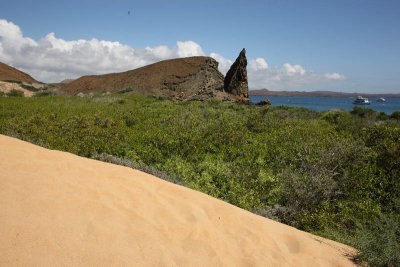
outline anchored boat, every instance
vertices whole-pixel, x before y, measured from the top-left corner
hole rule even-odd
[[[353,104],[360,105],[369,105],[370,103],[371,102],[367,99],[369,98],[365,98],[361,96],[358,96],[353,102]]]

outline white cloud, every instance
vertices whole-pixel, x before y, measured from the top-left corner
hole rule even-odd
[[[290,76],[299,75],[305,75],[306,71],[305,70],[302,66],[298,65],[292,65],[288,63],[284,63],[286,64],[283,64],[283,69],[286,75]]]
[[[212,53],[209,55],[217,61],[218,61],[219,65],[218,67],[220,72],[224,74],[225,75],[229,69],[230,67],[233,63],[233,61],[225,58],[221,55],[216,53]]]
[[[66,41],[56,37],[54,33],[49,33],[43,38],[37,41],[24,37],[19,27],[11,22],[0,20],[0,43],[2,48],[0,51],[0,60],[24,70],[31,74],[37,79],[45,81],[58,81],[67,78],[75,78],[87,74],[94,74],[121,71],[145,65],[151,62],[151,59],[159,57],[158,53],[151,54],[153,58],[145,53],[137,53],[135,49],[117,42],[96,40],[98,39]]]
[[[178,41],[177,44],[178,49],[177,51],[177,55],[180,57],[203,56],[205,55],[200,45],[192,41],[188,41],[184,42]]]
[[[344,80],[346,79],[344,75],[337,73],[327,73],[323,76],[326,76],[324,77],[330,80],[335,80],[339,81]]]
[[[56,82],[68,78],[76,78],[83,75],[92,74],[98,74],[123,71],[136,68],[162,60],[171,58],[204,55],[201,46],[192,41],[177,41],[177,48],[170,48],[164,45],[153,47],[147,47],[143,49],[137,49],[120,43],[115,41],[108,41],[95,39],[87,40],[82,39],[78,40],[67,41],[57,37],[54,33],[49,33],[44,37],[36,41],[23,36],[21,29],[13,23],[2,19],[0,21],[0,61],[4,62],[19,68],[27,72],[39,80],[47,82]]]
[[[6,48],[13,47],[17,49],[19,49],[24,46],[26,45],[30,45],[34,46],[36,44],[32,39],[23,37],[22,32],[18,26],[11,22],[8,22],[5,20],[0,19],[0,37],[2,37],[2,45],[4,49]],[[8,38],[3,38],[6,37]]]
[[[257,58],[257,59],[249,61],[249,66],[252,70],[256,71],[260,70],[264,70],[268,68],[268,65],[265,59],[261,58]]]
[[[34,40],[24,36],[19,26],[0,18],[0,61],[18,68],[30,74],[37,79],[46,82],[57,82],[67,78],[76,78],[84,75],[126,71],[162,60],[179,57],[204,56],[205,54],[200,45],[193,41],[177,41],[176,47],[170,47],[163,45],[153,47],[135,48],[116,41],[99,40],[94,38],[90,40],[65,40],[57,37],[53,32],[38,40]],[[320,84],[340,81],[346,79],[343,75],[335,72],[319,74],[306,70],[302,65],[285,63],[281,66],[269,66],[266,59],[260,57],[255,59],[250,59],[248,69],[249,85],[250,89],[267,88],[275,90],[288,89],[299,86]],[[233,62],[217,52],[208,54],[218,61],[221,73],[226,74]]]
[[[316,85],[322,85],[334,82],[345,80],[345,76],[338,73],[329,73],[321,74],[306,70],[303,66],[296,64],[292,64],[286,63],[281,66],[268,67],[264,69],[254,68],[250,60],[250,68],[248,68],[249,86],[251,89],[264,88],[275,90],[289,90],[294,89],[297,87],[304,87]]]
[[[163,45],[155,47],[154,48],[148,47],[145,48],[146,52],[147,52],[150,54],[154,55],[155,58],[161,60],[173,57],[174,55],[174,51],[167,46]]]

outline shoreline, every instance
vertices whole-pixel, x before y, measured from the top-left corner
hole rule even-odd
[[[271,91],[264,89],[259,90],[249,90],[249,96],[281,96],[288,97],[292,96],[311,97],[327,97],[344,98],[348,97],[349,98],[353,98],[359,96],[370,98],[378,98],[382,97],[387,98],[400,98],[400,94],[386,93],[379,94],[363,93],[348,93],[342,92],[320,91],[313,91],[309,92],[295,91]]]

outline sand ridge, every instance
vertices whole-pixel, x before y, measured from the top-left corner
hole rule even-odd
[[[49,150],[0,134],[0,266],[186,266],[355,266],[344,254],[353,254],[355,250],[344,245],[312,235],[261,217],[199,192],[167,182],[140,171],[84,158],[64,152]]]

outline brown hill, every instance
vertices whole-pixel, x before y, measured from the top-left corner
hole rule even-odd
[[[218,70],[218,62],[212,58],[208,57],[190,57],[167,60],[163,61],[125,72],[99,75],[84,76],[80,78],[62,86],[63,90],[70,94],[97,92],[103,92],[107,91],[112,92],[124,90],[131,90],[148,95],[172,97],[186,99],[193,99],[216,95],[216,94],[223,93],[224,79],[223,75]]]
[[[0,81],[15,81],[29,83],[40,83],[37,81],[29,75],[19,70],[1,62],[0,63]]]
[[[346,256],[357,252],[352,248],[296,229],[256,215],[199,192],[164,181],[143,172],[76,156],[68,153],[46,149],[0,134],[0,266],[299,266],[355,266]]]

